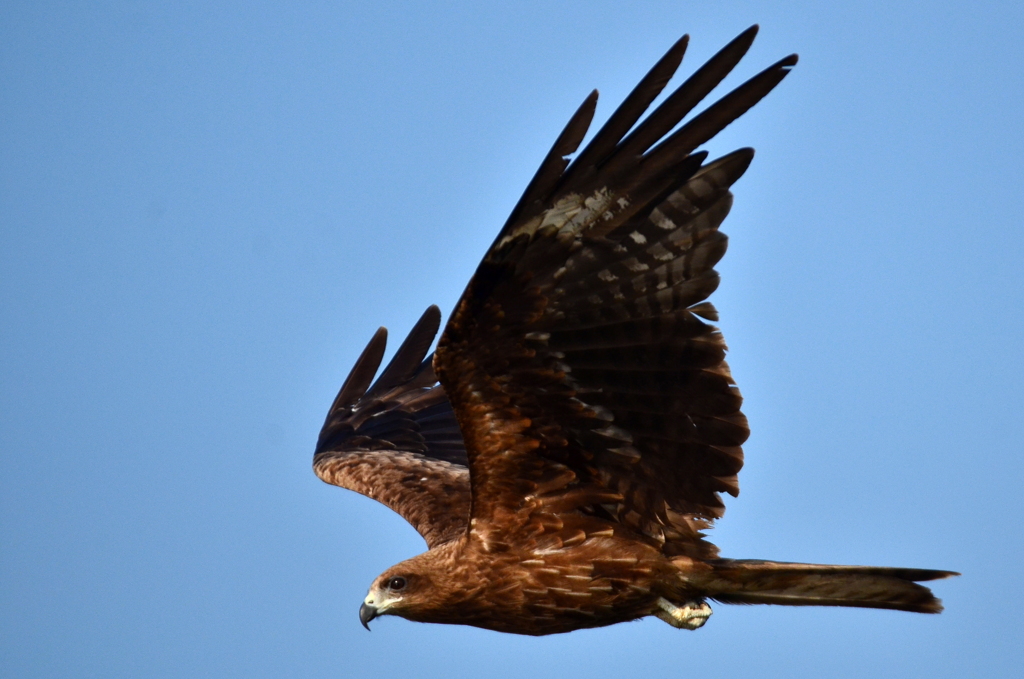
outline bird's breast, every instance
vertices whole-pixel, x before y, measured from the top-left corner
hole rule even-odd
[[[464,603],[463,611],[474,618],[464,623],[500,631],[527,634],[549,634],[605,625],[638,618],[650,614],[659,595],[657,583],[664,568],[664,557],[643,546],[605,544],[611,541],[586,541],[556,550],[506,553],[497,559],[494,553],[476,563],[486,571],[478,573],[469,580],[488,583],[486,587]]]

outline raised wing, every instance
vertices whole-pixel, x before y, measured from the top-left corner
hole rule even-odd
[[[316,474],[326,482],[361,493],[390,507],[413,525],[431,548],[465,533],[470,511],[470,491],[466,452],[455,416],[442,388],[437,382],[429,359],[423,360],[439,328],[440,314],[436,305],[428,308],[376,382],[369,387],[383,357],[387,333],[383,327],[378,330],[358,360],[333,403],[319,437],[312,465]]]
[[[672,132],[681,119],[722,80],[746,52],[756,33],[756,25],[736,38],[676,90],[639,125],[635,125],[678,67],[688,40],[682,38],[645,77],[571,165],[564,157],[577,149],[593,115],[597,92],[588,98],[566,126],[470,282],[443,334],[433,364],[463,428],[472,479],[474,525],[496,543],[513,535],[534,535],[539,549],[568,543],[605,526],[645,536],[669,555],[714,556],[717,548],[702,540],[700,530],[724,511],[718,492],[738,493],[737,477],[749,428],[740,410],[741,398],[724,359],[726,347],[719,330],[701,319],[717,320],[717,313],[706,300],[720,281],[712,267],[725,253],[727,238],[717,230],[732,205],[729,187],[745,172],[754,152],[745,148],[704,166],[706,154],[693,151],[753,105],[783,79],[798,59],[794,55],[777,62]]]

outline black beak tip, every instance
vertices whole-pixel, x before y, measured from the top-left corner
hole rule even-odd
[[[359,613],[359,619],[363,626],[369,631],[370,628],[368,623],[376,617],[377,613],[377,609],[364,603],[360,606]]]

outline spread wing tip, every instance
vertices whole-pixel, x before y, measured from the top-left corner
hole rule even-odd
[[[363,396],[370,385],[380,365],[386,347],[388,331],[382,325],[375,333],[357,360],[342,386],[330,409],[328,417],[339,408],[350,406]]]
[[[441,314],[437,305],[430,305],[414,326],[376,382],[366,395],[370,397],[379,395],[412,379],[418,371],[439,329]]]
[[[355,412],[375,401],[393,389],[407,384],[430,366],[424,359],[439,329],[441,314],[436,304],[427,308],[375,383],[374,378],[381,364],[386,347],[388,331],[383,325],[375,333],[359,357],[343,384],[328,413],[321,431],[315,451],[316,455],[328,449],[334,442],[336,430],[353,416]],[[429,382],[434,382],[431,372]]]

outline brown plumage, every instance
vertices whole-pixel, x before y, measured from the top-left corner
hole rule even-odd
[[[591,93],[560,135],[464,291],[432,357],[426,356],[441,321],[437,307],[428,309],[372,387],[387,339],[381,328],[356,363],[327,416],[316,450],[313,467],[320,478],[378,500],[405,517],[427,541],[429,551],[386,570],[374,583],[359,612],[364,625],[379,614],[395,614],[415,621],[465,624],[520,634],[550,634],[655,615],[677,627],[697,629],[711,612],[704,599],[733,603],[854,606],[938,613],[942,606],[920,582],[954,575],[947,571],[797,564],[723,559],[701,533],[724,512],[719,492],[736,495],[748,428],[737,389],[724,358],[726,350],[709,297],[719,282],[713,266],[725,253],[727,238],[718,230],[732,203],[731,185],[745,172],[754,152],[745,148],[710,162],[696,149],[767,94],[797,62],[795,54],[780,60],[678,128],[679,122],[736,66],[756,35],[756,26],[737,37],[637,124],[679,65],[688,40],[684,37],[657,63],[582,152],[570,163],[592,119],[598,95]]]

